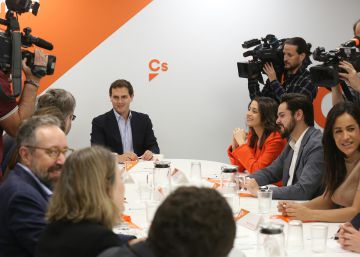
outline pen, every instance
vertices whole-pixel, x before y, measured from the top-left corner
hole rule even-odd
[[[339,239],[338,234],[340,231],[340,229],[338,229],[338,230],[333,237],[334,240],[338,240]]]

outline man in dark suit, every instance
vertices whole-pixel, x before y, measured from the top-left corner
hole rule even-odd
[[[92,145],[102,145],[108,148],[112,151],[118,154],[118,160],[122,162],[132,160],[136,160],[140,157],[145,160],[151,160],[154,153],[157,154],[160,152],[155,135],[154,134],[151,121],[148,115],[130,110],[130,103],[132,102],[134,95],[133,87],[127,80],[116,80],[111,85],[109,89],[109,94],[113,109],[108,112],[93,119],[92,123],[91,142]]]
[[[35,116],[29,119],[22,124],[19,129],[16,140],[20,160],[9,174],[5,181],[0,187],[0,204],[1,208],[0,215],[0,257],[7,257],[12,256],[23,257],[34,256],[36,244],[41,233],[45,227],[45,215],[49,198],[52,193],[52,188],[60,176],[65,159],[65,154],[72,150],[68,148],[65,134],[60,128],[60,122],[57,118],[47,115],[42,116]]]
[[[278,114],[277,123],[280,127],[282,136],[288,138],[289,142],[278,158],[269,166],[254,173],[248,177],[253,178],[246,181],[245,186],[250,192],[256,196],[259,187],[277,182],[282,179],[283,186],[271,188],[273,192],[273,199],[309,200],[321,195],[322,191],[321,183],[325,168],[322,143],[322,132],[318,129],[314,128],[314,118],[313,105],[307,96],[297,93],[288,93],[281,98],[281,102],[278,108]]]

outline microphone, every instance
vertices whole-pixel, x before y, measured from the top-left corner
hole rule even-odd
[[[355,36],[354,38],[348,41],[341,45],[344,47],[356,47],[360,48],[360,38],[359,36]]]
[[[34,44],[39,47],[49,50],[53,50],[53,45],[49,42],[41,38],[37,37],[32,37],[32,40],[33,44]]]

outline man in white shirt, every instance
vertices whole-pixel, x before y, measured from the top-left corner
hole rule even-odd
[[[278,116],[277,123],[280,128],[282,136],[289,139],[288,144],[278,158],[269,166],[256,172],[249,176],[251,179],[247,180],[244,186],[254,195],[256,196],[260,186],[271,184],[282,180],[283,187],[276,187],[272,188],[274,199],[308,200],[314,198],[322,193],[321,181],[325,170],[322,143],[322,132],[318,129],[314,129],[314,117],[313,106],[310,100],[304,95],[295,93],[290,93],[284,95],[278,108]]]
[[[134,161],[141,157],[144,160],[151,160],[154,154],[159,154],[160,150],[156,138],[154,134],[152,122],[147,114],[136,112],[130,109],[130,105],[134,97],[134,91],[132,85],[128,81],[121,79],[113,82],[109,89],[109,95],[113,108],[107,112],[94,118],[92,122],[91,145],[101,145],[118,154],[118,161],[122,162],[127,161]]]

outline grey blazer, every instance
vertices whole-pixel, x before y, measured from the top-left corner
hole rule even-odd
[[[250,177],[255,179],[259,186],[267,185],[282,180],[284,187],[273,188],[273,198],[276,199],[301,200],[309,200],[321,195],[323,191],[322,180],[325,169],[322,140],[322,133],[320,130],[313,127],[309,127],[302,140],[296,163],[292,185],[286,187],[289,177],[289,170],[293,154],[293,150],[288,143],[278,158],[269,166],[256,172],[249,176]]]

